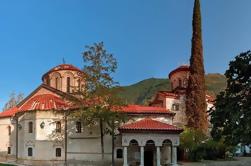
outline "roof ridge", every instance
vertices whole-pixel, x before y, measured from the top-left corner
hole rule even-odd
[[[177,127],[171,124],[165,123],[148,117],[131,123],[128,123],[120,127],[119,130],[141,130],[139,131],[145,130],[158,131],[175,132],[181,132],[184,130],[182,129]]]

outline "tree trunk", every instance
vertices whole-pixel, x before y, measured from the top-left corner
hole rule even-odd
[[[103,122],[100,118],[100,127],[101,141],[101,150],[102,156],[102,160],[104,160],[104,139],[103,126]]]
[[[115,130],[114,127],[115,129],[114,120],[112,123],[112,166],[115,166],[114,156],[114,152],[115,142],[114,143],[115,139],[114,141],[115,137],[114,138],[115,132],[114,134]]]
[[[19,131],[18,126],[19,126],[18,121],[18,117],[16,114],[15,116],[16,120],[15,118],[16,122],[16,161],[18,161],[18,146],[19,148],[18,139],[18,129]]]

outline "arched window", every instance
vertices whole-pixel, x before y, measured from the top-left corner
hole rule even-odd
[[[174,89],[173,82],[171,82],[171,89]]]
[[[29,133],[33,133],[33,122],[29,122],[28,125],[28,131]]]
[[[50,86],[50,79],[48,74],[45,79],[45,83]]]
[[[68,71],[69,72],[66,72],[63,76],[64,80],[63,78],[64,82],[64,88],[62,89],[65,89],[65,92],[70,93],[72,92],[73,86],[75,86],[74,82],[75,78],[73,73]]]
[[[175,111],[179,111],[179,104],[178,103],[174,103],[173,105],[172,103],[172,110]]]
[[[52,74],[54,75],[51,76],[51,81],[50,86],[51,86],[56,89],[61,90],[61,77],[60,73],[56,72]]]
[[[57,76],[55,79],[55,88],[58,89],[59,89],[59,78]]]
[[[188,85],[188,79],[185,78],[183,82],[183,86],[186,88]]]
[[[81,88],[81,81],[82,80],[78,79],[78,89],[80,92]]]
[[[50,79],[48,77],[46,81],[48,83],[46,84],[50,86]]]
[[[82,127],[81,122],[77,121],[79,122],[76,122],[76,133],[81,133]]]
[[[8,149],[8,154],[11,154],[11,147],[8,147],[7,151]]]
[[[28,156],[33,156],[33,150],[30,146],[28,149]]]
[[[156,143],[152,140],[148,140],[146,143],[146,145],[154,145]]]
[[[61,157],[61,148],[56,148],[56,157]]]
[[[57,122],[56,123],[56,131],[57,133],[61,133],[61,122],[59,121]]]
[[[117,149],[116,154],[116,158],[119,159],[123,158],[123,150],[121,149]]]
[[[11,126],[8,126],[8,135],[11,135]]]
[[[138,141],[134,139],[130,141],[130,145],[134,146],[138,146]]]
[[[182,87],[182,81],[183,80],[179,79],[179,87]]]
[[[167,139],[168,140],[164,140],[162,144],[162,146],[171,146],[172,144],[172,142],[171,141]]]
[[[70,93],[71,85],[71,78],[69,77],[67,77],[67,93]]]

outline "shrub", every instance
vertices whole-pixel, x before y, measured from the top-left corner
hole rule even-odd
[[[203,158],[207,160],[215,160],[219,158],[224,158],[225,154],[225,147],[220,143],[213,140],[209,140],[204,144],[202,146],[204,151],[204,155]]]
[[[201,131],[194,129],[190,128],[186,128],[183,133],[182,133],[180,138],[181,142],[181,148],[184,149],[185,154],[186,158],[187,159],[191,161],[199,161],[202,159],[203,159],[204,154],[204,150],[203,149],[200,145],[201,145],[203,141],[207,140],[207,136],[202,133]]]
[[[223,140],[216,141],[212,139],[209,138],[199,131],[197,130],[186,128],[188,129],[185,129],[180,138],[181,142],[181,148],[185,150],[184,151],[186,157],[184,158],[190,161],[199,161],[203,159],[208,160],[212,160],[229,158],[226,155],[227,152],[233,152],[233,147],[225,145]]]

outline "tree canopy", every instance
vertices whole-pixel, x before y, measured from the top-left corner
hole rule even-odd
[[[102,156],[104,159],[104,145],[103,138],[104,134],[111,134],[113,137],[116,127],[121,123],[125,121],[126,117],[125,115],[121,113],[120,109],[124,105],[118,94],[119,90],[118,86],[118,82],[114,81],[112,74],[116,71],[117,67],[117,62],[113,55],[107,52],[102,41],[101,43],[95,43],[90,46],[86,46],[86,50],[82,54],[84,62],[83,74],[82,75],[84,81],[84,85],[76,94],[77,98],[76,98],[75,102],[81,110],[75,112],[73,116],[84,121],[85,125],[89,126],[94,125],[98,123],[100,127],[101,139],[101,144]]]
[[[227,86],[226,90],[222,92],[218,95],[216,100],[215,107],[211,111],[211,122],[213,126],[211,134],[217,140],[223,138],[227,144],[231,145],[235,145],[239,143],[247,144],[251,142],[251,52],[247,51],[235,57],[235,59],[229,63],[229,69],[225,73],[227,80]]]
[[[206,92],[205,83],[205,79],[204,77],[205,75],[203,57],[202,34],[201,25],[201,23],[200,0],[195,0],[194,4],[193,17],[193,30],[192,45],[190,63],[190,73],[187,90],[186,93],[186,108],[187,122],[187,126],[193,128],[200,130],[204,133],[208,133],[208,123],[206,109],[206,97],[205,90]]]
[[[6,110],[14,107],[20,102],[24,99],[24,95],[21,93],[17,94],[13,92],[13,93],[10,94],[9,99],[7,102],[8,103],[5,103],[3,110],[4,111]]]

